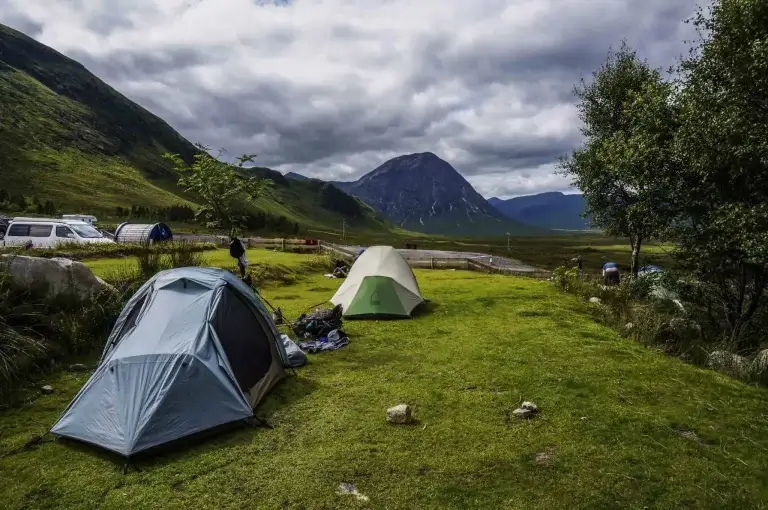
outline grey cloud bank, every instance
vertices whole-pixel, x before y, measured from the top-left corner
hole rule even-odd
[[[258,153],[258,164],[326,179],[353,180],[390,158],[404,153],[431,151],[450,162],[485,196],[513,196],[552,190],[569,191],[568,182],[552,173],[557,159],[581,143],[572,87],[601,64],[609,47],[624,38],[655,66],[671,66],[686,49],[685,40],[692,38],[691,27],[682,23],[696,8],[695,1],[671,0],[506,0],[395,0],[363,2],[351,0],[297,0],[290,2],[191,0],[5,0],[0,3],[0,20],[77,60],[109,84],[169,122],[191,141],[226,149],[228,154]]]

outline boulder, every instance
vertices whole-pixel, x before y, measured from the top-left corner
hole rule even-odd
[[[82,263],[63,258],[48,258],[14,255],[1,255],[0,263],[7,272],[15,285],[37,292],[41,292],[50,298],[64,297],[77,299],[82,301],[87,300],[102,292],[115,292],[114,288],[92,273],[90,269]]]
[[[735,377],[740,377],[746,374],[749,368],[748,362],[744,357],[725,351],[714,351],[708,356],[707,365],[711,368],[728,374]]]
[[[48,385],[45,385],[41,387],[41,392],[44,394],[49,394],[53,393],[54,389],[52,386]]]
[[[528,401],[524,401],[520,406],[520,408],[529,410],[533,413],[534,413],[538,412],[538,408],[535,403]]]
[[[390,423],[401,424],[405,424],[410,422],[411,418],[411,408],[406,404],[402,404],[389,408],[387,411],[387,419]]]
[[[599,304],[601,303],[601,299],[597,297],[591,297],[589,300],[590,303],[595,304]]]
[[[762,378],[768,376],[768,349],[764,349],[759,352],[753,360],[751,366],[751,370],[756,377]]]

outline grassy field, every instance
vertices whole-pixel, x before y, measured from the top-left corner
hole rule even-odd
[[[6,508],[533,508],[765,508],[768,494],[768,399],[764,390],[686,364],[628,341],[591,320],[587,305],[538,281],[458,271],[417,271],[424,295],[433,301],[413,320],[385,322],[347,322],[351,344],[339,351],[310,355],[310,363],[280,383],[256,410],[276,428],[240,429],[139,464],[142,471],[122,475],[120,461],[89,448],[51,442],[14,454],[32,435],[44,433],[87,379],[88,373],[62,373],[45,380],[57,390],[51,395],[37,395],[25,407],[0,413],[0,498]],[[265,287],[263,294],[292,317],[333,294],[340,281],[306,275],[295,284]],[[394,427],[385,421],[385,409],[402,402],[412,405],[417,424]],[[542,415],[531,421],[518,421],[511,413],[523,399],[538,403]],[[275,253],[269,261],[292,269],[307,264],[306,257]],[[340,483],[352,483],[369,501],[335,493]],[[267,253],[257,252],[251,258],[267,260]]]
[[[318,256],[289,253],[260,249],[248,249],[247,254],[250,266],[260,265],[283,268],[294,271],[304,266]],[[125,257],[123,258],[102,258],[83,261],[96,275],[105,278],[127,267],[136,266],[136,257]],[[228,249],[218,249],[202,253],[206,265],[238,271],[236,261],[229,254]]]

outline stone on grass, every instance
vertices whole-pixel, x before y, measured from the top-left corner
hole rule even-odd
[[[11,280],[14,284],[25,289],[41,293],[50,298],[73,298],[81,301],[89,299],[102,292],[115,292],[114,288],[98,277],[83,263],[63,258],[46,258],[16,255],[0,255],[0,262],[7,270]]]
[[[77,364],[73,364],[69,366],[69,371],[75,372],[79,371],[83,371],[87,370],[87,369],[86,365],[78,363]]]
[[[590,303],[595,304],[599,304],[601,303],[601,299],[597,297],[591,297],[589,300]]]
[[[518,408],[513,411],[513,413],[517,418],[521,419],[525,419],[530,417],[534,414],[533,413],[532,411],[528,409]]]
[[[711,368],[726,373],[734,377],[742,377],[748,372],[749,368],[747,360],[742,356],[725,351],[714,351],[708,356],[707,365]]]
[[[768,348],[760,351],[752,361],[751,370],[756,377],[761,378],[768,376]]]
[[[406,404],[401,404],[396,406],[392,407],[387,410],[387,421],[391,423],[400,424],[405,424],[410,422],[411,418],[411,408]]]
[[[44,394],[49,394],[53,393],[54,389],[52,386],[48,385],[45,385],[41,387],[41,392]]]
[[[354,496],[357,500],[362,501],[369,501],[369,497],[360,493],[354,485],[349,483],[344,482],[339,485],[337,490],[337,494],[344,495],[350,495]]]
[[[535,403],[528,401],[524,401],[520,406],[520,408],[529,410],[533,413],[534,413],[538,412],[538,408]]]

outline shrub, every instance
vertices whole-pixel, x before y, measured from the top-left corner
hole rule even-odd
[[[12,283],[4,267],[0,266],[0,402],[7,403],[18,388],[32,376],[43,372],[62,359],[74,355],[85,354],[101,347],[126,298],[126,293],[105,292],[85,302],[62,298],[50,299],[28,289],[20,288]]]
[[[24,249],[12,247],[0,248],[0,254],[6,253],[17,254],[46,258],[59,257],[77,260],[100,258],[107,258],[135,256],[146,252],[161,253],[172,253],[179,250],[186,252],[201,252],[218,249],[217,245],[213,243],[192,243],[184,240],[149,245],[140,243],[120,244],[96,244],[62,243],[54,249],[35,248],[31,249]]]
[[[601,298],[600,306],[591,307],[590,311],[596,320],[640,342],[699,365],[706,365],[709,354],[716,350],[735,351],[736,347],[728,336],[728,324],[724,317],[726,311],[717,291],[709,283],[696,280],[687,275],[670,271],[623,279],[619,286],[605,286],[590,277],[580,278],[576,270],[560,267],[553,272],[552,282],[558,289],[580,296],[584,300],[594,297]],[[759,310],[745,334],[762,335],[763,339],[768,331],[768,304]],[[742,379],[753,382],[768,383],[768,379],[764,371],[752,370],[739,375]],[[738,352],[742,355],[751,356],[754,352]]]
[[[557,287],[564,291],[572,292],[573,291],[580,286],[581,282],[579,274],[578,268],[567,268],[563,266],[560,266],[553,271],[552,280]]]
[[[181,240],[173,243],[165,253],[165,262],[168,267],[173,268],[202,266],[205,261],[201,251],[197,248],[195,244]]]

